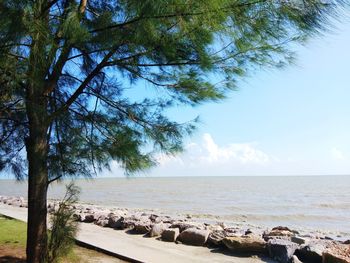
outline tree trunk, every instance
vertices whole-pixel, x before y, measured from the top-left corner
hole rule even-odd
[[[28,85],[26,89],[26,110],[28,119],[29,131],[29,135],[26,139],[26,146],[28,166],[28,213],[27,244],[26,251],[28,263],[41,263],[46,262],[47,250],[47,199],[48,177],[48,154],[49,142],[47,117],[48,113],[48,99],[45,95],[45,86],[50,62],[48,61],[46,52],[48,44],[47,42],[49,29],[48,18],[48,11],[44,12],[48,1],[34,1],[34,16],[35,26],[31,35],[32,41],[29,59],[28,78]]]
[[[45,260],[47,249],[47,194],[48,178],[47,155],[47,150],[48,146],[47,141],[47,129],[43,123],[38,123],[32,119],[30,135],[26,142],[28,165],[28,218],[27,241],[27,263],[38,263],[45,262]]]

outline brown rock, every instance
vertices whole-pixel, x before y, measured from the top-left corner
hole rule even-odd
[[[161,238],[163,241],[174,242],[175,242],[180,233],[179,229],[177,228],[169,228],[165,230],[162,233]]]
[[[212,232],[211,232],[208,238],[208,244],[212,245],[213,246],[222,246],[223,244],[223,242],[222,242],[225,237],[227,237],[227,236],[224,230],[219,231],[217,230]]]
[[[295,232],[292,231],[287,228],[283,228],[282,227],[278,228],[274,228],[269,232],[265,232],[263,233],[263,237],[267,242],[270,239],[277,237],[279,237],[283,238],[295,236]]]
[[[207,241],[210,231],[208,230],[202,230],[194,228],[189,228],[180,233],[179,237],[178,235],[178,240],[183,243],[188,245],[199,246],[203,246]]]
[[[158,224],[154,224],[151,229],[149,233],[149,236],[152,237],[161,236],[163,231],[167,229],[170,225],[171,224],[167,224],[159,223]]]
[[[323,252],[322,257],[322,263],[350,263],[350,246],[348,245],[339,244],[335,245]]]
[[[150,221],[139,221],[134,224],[133,232],[137,234],[146,234],[151,231],[152,226],[152,222]]]
[[[202,223],[194,222],[175,222],[169,227],[172,228],[178,228],[180,231],[180,233],[186,230],[187,229],[192,228],[201,229],[205,229],[205,227]]]
[[[265,253],[267,252],[266,247],[266,242],[261,238],[257,236],[251,235],[247,235],[249,236],[241,236],[227,237],[223,239],[223,242],[227,248],[228,248],[234,252],[241,253],[253,253],[251,254],[260,253]]]

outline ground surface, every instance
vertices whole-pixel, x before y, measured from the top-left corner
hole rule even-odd
[[[205,247],[188,246],[174,243],[160,241],[154,238],[146,238],[141,235],[131,235],[124,231],[118,231],[111,228],[106,228],[98,226],[94,224],[83,223],[79,223],[79,231],[76,239],[91,246],[96,247],[123,257],[128,258],[142,262],[163,263],[165,262],[170,263],[212,263],[216,262],[221,263],[263,263],[261,262],[275,263],[275,261],[265,257],[260,258],[254,256],[243,257],[235,255],[227,251],[219,251],[215,249],[209,249]],[[26,222],[27,214],[27,209],[0,203],[0,214],[4,214]],[[81,262],[94,262],[89,259]]]
[[[26,224],[23,222],[5,217],[0,215],[0,263],[25,263],[25,254],[26,232]],[[118,263],[125,262],[120,260],[113,257],[108,256],[98,252],[81,247],[75,246],[72,252],[66,258],[61,261],[63,263],[78,263],[82,262],[101,263]]]

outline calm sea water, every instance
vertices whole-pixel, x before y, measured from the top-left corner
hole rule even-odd
[[[313,176],[270,177],[187,177],[165,178],[103,178],[91,180],[77,180],[77,184],[83,189],[79,200],[84,202],[107,206],[118,207],[149,209],[174,215],[184,215],[189,214],[200,220],[208,221],[243,222],[269,227],[280,225],[286,225],[300,229],[319,230],[350,237],[350,176]],[[19,196],[26,196],[26,183],[17,183],[11,180],[0,180],[0,195]],[[61,198],[64,192],[64,183],[50,187],[49,194],[50,198]]]

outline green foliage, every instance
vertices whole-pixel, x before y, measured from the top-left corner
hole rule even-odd
[[[197,122],[179,123],[171,121],[165,113],[170,106],[195,105],[225,98],[227,92],[235,88],[238,80],[260,67],[282,67],[291,62],[294,56],[291,44],[304,41],[309,37],[329,28],[329,19],[338,15],[339,10],[349,4],[346,0],[333,1],[313,0],[306,1],[234,0],[105,0],[88,0],[85,7],[83,1],[68,0],[36,1],[20,0],[16,1],[0,0],[0,170],[9,168],[20,178],[26,164],[23,158],[26,138],[34,134],[30,128],[35,118],[29,118],[29,108],[44,116],[41,125],[47,128],[48,157],[47,162],[51,181],[67,176],[83,175],[88,176],[107,166],[114,159],[129,173],[144,170],[156,164],[155,153],[174,154],[182,149],[182,139],[193,131]],[[139,87],[148,85],[156,89],[155,95],[148,95],[145,91],[143,100],[130,95],[138,93]]]
[[[47,262],[59,262],[60,259],[68,255],[72,251],[74,244],[75,237],[77,232],[78,228],[77,222],[73,219],[74,210],[71,206],[78,201],[78,196],[80,192],[79,188],[72,183],[66,186],[66,193],[64,198],[59,204],[57,211],[54,211],[51,216],[51,222],[52,226],[51,231],[49,236],[47,256]]]

